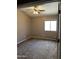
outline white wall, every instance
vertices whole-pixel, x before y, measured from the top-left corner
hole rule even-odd
[[[17,43],[18,43],[24,40],[25,39],[30,37],[31,29],[30,30],[31,26],[31,22],[30,18],[21,11],[18,9],[17,10]]]
[[[17,10],[17,43],[19,43],[24,40],[29,38],[30,37],[37,37],[50,38],[56,38],[57,36],[57,32],[56,31],[50,32],[48,32],[44,31],[44,21],[47,20],[57,20],[57,16],[43,16],[39,17],[31,18],[24,13],[18,9]]]
[[[36,17],[32,19],[32,36],[36,36],[36,37],[40,36],[41,37],[52,38],[56,38],[57,36],[57,32],[56,31],[50,32],[45,32],[44,29],[44,21],[47,20],[57,20],[57,16],[44,16],[40,17]]]

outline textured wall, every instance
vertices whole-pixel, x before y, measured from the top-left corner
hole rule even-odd
[[[37,17],[32,19],[32,30],[31,28],[32,32],[32,36],[38,36],[50,38],[56,38],[57,34],[57,32],[56,31],[50,32],[45,32],[44,29],[44,21],[47,20],[57,20],[57,16],[43,16],[45,17],[41,16],[43,17]]]
[[[29,37],[31,32],[30,27],[31,29],[31,21],[29,17],[25,15],[22,11],[18,10],[17,11],[17,41],[18,43],[24,40],[24,39]]]

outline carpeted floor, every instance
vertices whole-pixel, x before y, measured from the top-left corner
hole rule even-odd
[[[57,59],[57,43],[53,41],[46,40],[32,39],[28,41],[26,41],[24,42],[19,45],[17,49],[18,59]]]

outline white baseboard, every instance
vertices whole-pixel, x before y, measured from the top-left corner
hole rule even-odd
[[[47,39],[52,40],[56,40],[56,38],[49,38],[42,36],[31,36],[27,38],[23,40],[22,40],[19,42],[16,43],[19,44],[29,39],[33,38],[37,39],[35,38],[42,39]]]
[[[25,39],[20,41],[21,42],[17,42],[17,44],[19,44],[31,38],[32,37],[29,37]]]
[[[55,38],[49,38],[42,36],[30,36],[33,38],[44,39],[55,40],[57,39]]]

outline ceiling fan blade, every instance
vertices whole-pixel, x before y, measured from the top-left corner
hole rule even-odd
[[[35,8],[34,11],[37,11]]]
[[[40,12],[37,13],[40,14]]]
[[[44,10],[38,10],[41,11],[46,11]]]

